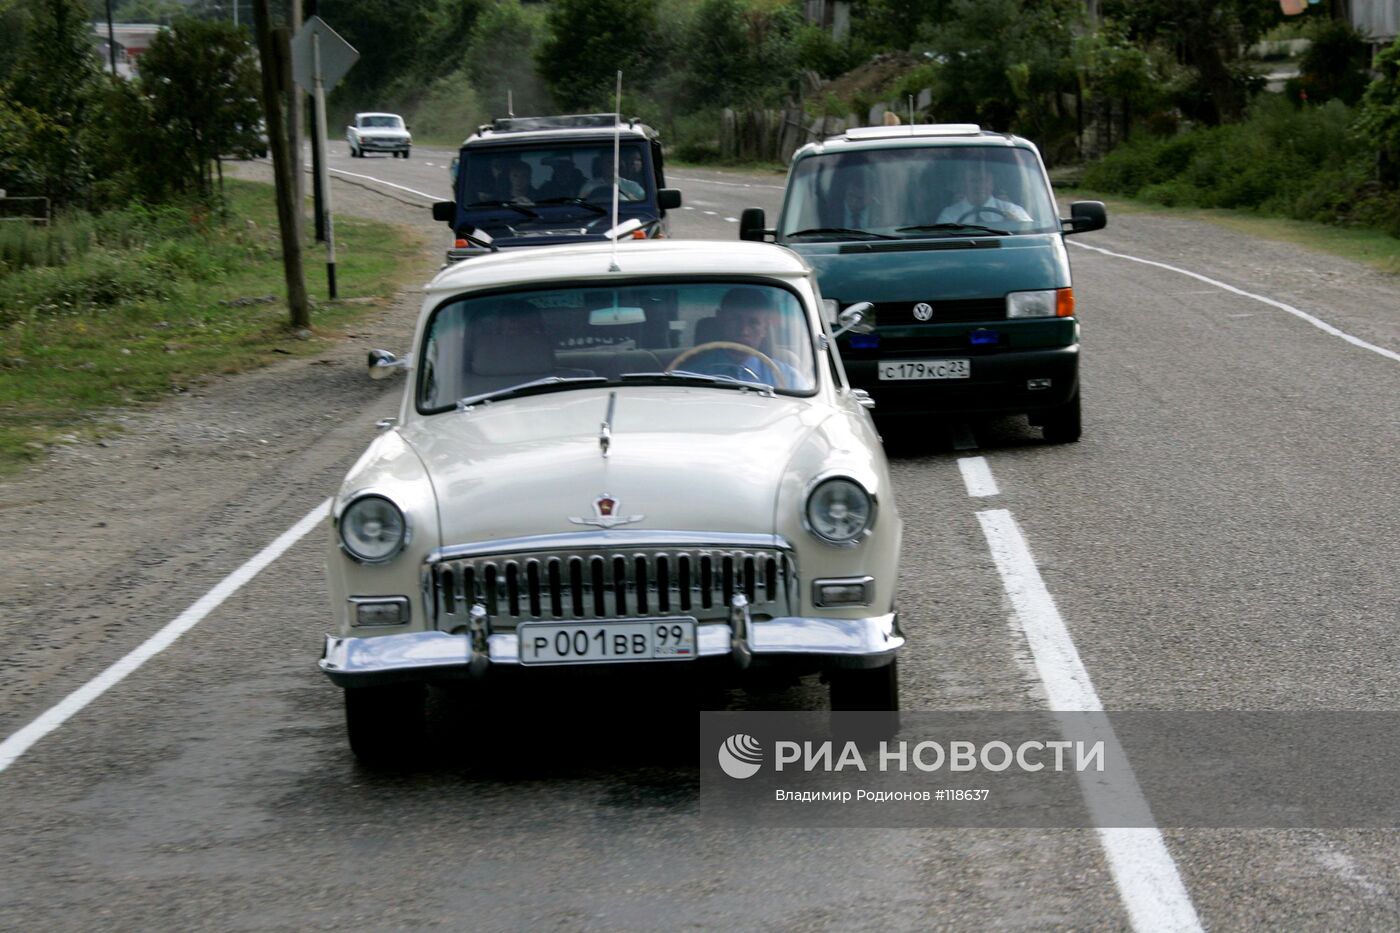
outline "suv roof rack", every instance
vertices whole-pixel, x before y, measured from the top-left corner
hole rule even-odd
[[[912,125],[898,125],[849,128],[843,133],[844,137],[849,140],[875,139],[920,136],[978,136],[983,132],[978,124],[914,124]]]
[[[478,131],[501,133],[580,128],[611,128],[615,122],[615,115],[611,113],[495,118],[491,123],[482,125]],[[622,121],[628,127],[634,126],[638,119],[634,117]]]

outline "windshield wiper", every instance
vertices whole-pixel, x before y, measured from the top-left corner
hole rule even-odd
[[[793,237],[809,235],[833,234],[856,235],[881,239],[899,239],[895,237],[870,231],[843,227],[816,227],[785,234],[788,237]]]
[[[1002,230],[981,225],[957,223],[936,223],[938,224],[915,225],[896,228],[896,232],[927,232],[950,231],[974,231],[1005,236],[1010,235],[1010,231]]]
[[[586,384],[590,385],[607,384],[608,378],[599,376],[590,376],[568,377],[551,376],[540,379],[460,399],[456,404],[457,410],[464,410],[479,403],[535,394],[540,394],[564,388],[571,388]]]
[[[467,205],[469,207],[502,207],[509,208],[534,219],[539,219],[540,215],[536,212],[522,205],[507,201],[500,200],[498,201],[483,201],[473,202]]]
[[[583,207],[600,215],[606,215],[608,210],[596,204],[587,201],[582,198],[576,197],[552,197],[534,202],[539,205],[552,204],[568,204]]]
[[[770,384],[737,379],[731,376],[702,373],[684,370],[668,370],[670,371],[629,373],[620,374],[621,381],[636,381],[657,380],[715,386],[725,388],[750,389],[759,390],[768,395],[774,394],[776,388]]]

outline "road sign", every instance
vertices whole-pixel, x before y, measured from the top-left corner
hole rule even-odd
[[[359,53],[318,16],[309,16],[292,40],[293,76],[296,83],[310,94],[314,89],[313,36],[319,36],[319,52],[322,82],[325,89],[330,90],[338,83],[358,59]]]

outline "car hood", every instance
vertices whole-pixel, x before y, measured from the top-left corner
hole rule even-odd
[[[783,243],[803,256],[816,272],[824,296],[845,304],[859,301],[890,302],[992,297],[1015,291],[1069,286],[1068,264],[1063,243],[1058,233],[998,237],[807,243]]]
[[[356,132],[364,136],[383,138],[405,139],[410,137],[410,133],[403,129],[372,127],[358,128]]]
[[[427,468],[437,500],[443,546],[514,537],[601,530],[599,498],[614,498],[618,530],[774,533],[776,496],[792,453],[830,411],[808,400],[708,388],[627,386],[616,390],[607,457],[603,456],[599,430],[608,410],[610,389],[575,390],[500,402],[416,420],[402,432]]]

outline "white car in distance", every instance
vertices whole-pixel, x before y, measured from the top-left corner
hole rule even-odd
[[[334,498],[327,565],[335,632],[326,636],[320,669],[344,691],[350,747],[366,763],[396,762],[410,753],[425,729],[425,687],[434,682],[484,678],[488,692],[496,669],[506,668],[548,690],[550,669],[604,668],[622,677],[630,670],[680,668],[728,687],[748,679],[819,674],[829,683],[832,710],[890,712],[899,709],[895,658],[904,644],[895,605],[901,531],[888,466],[863,392],[849,387],[811,267],[786,248],[756,243],[664,239],[501,251],[445,268],[429,283],[409,356],[370,350],[370,376],[406,375],[400,410],[357,462]],[[841,312],[843,329],[872,330],[868,303]]]
[[[413,139],[400,115],[389,113],[357,113],[352,123],[346,127],[346,136],[351,157],[361,157],[370,152],[390,152],[396,157],[409,158]]]

